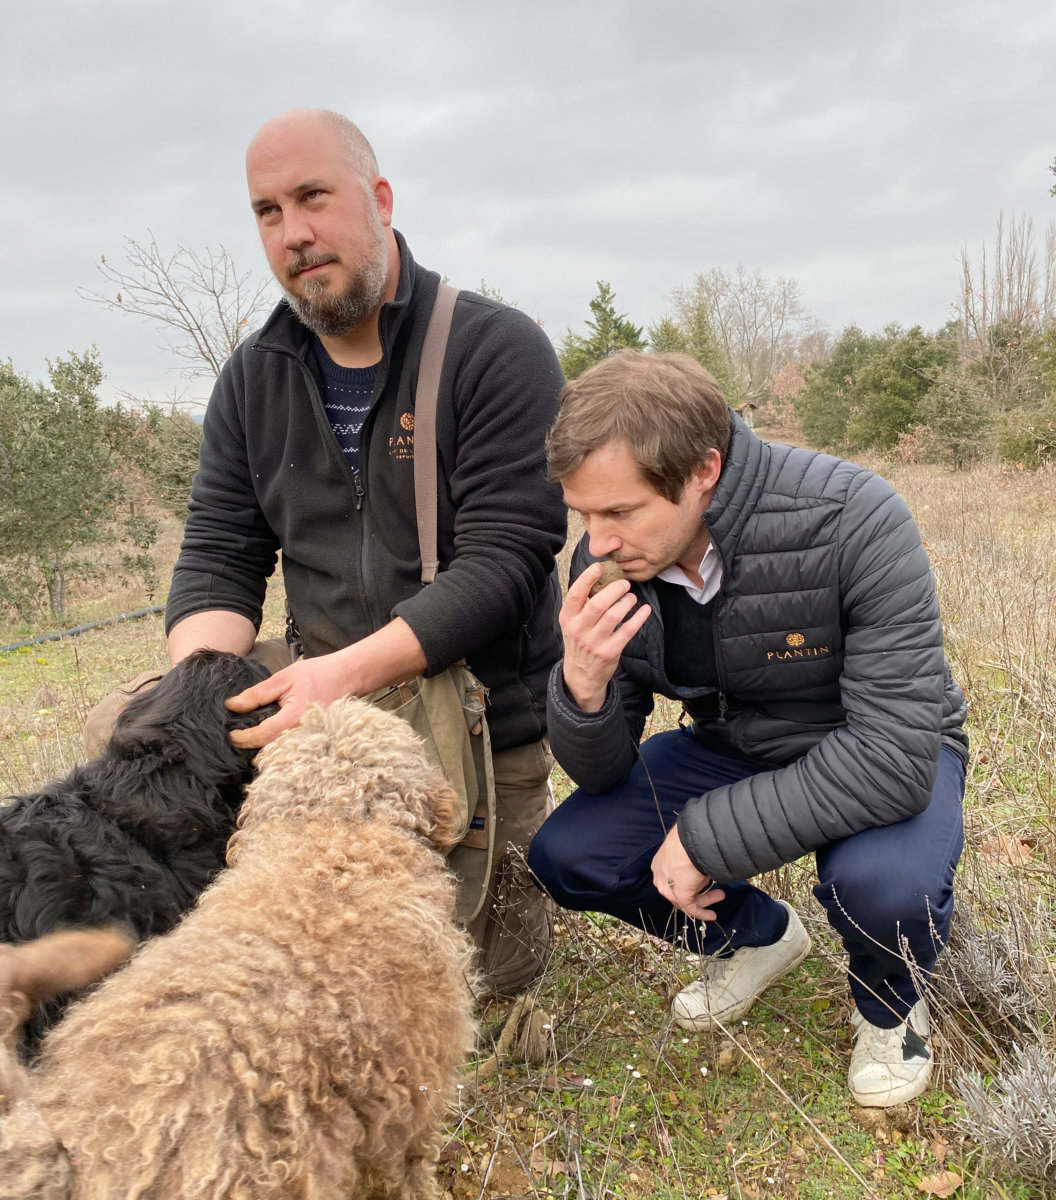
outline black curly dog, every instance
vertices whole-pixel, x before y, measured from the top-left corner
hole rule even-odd
[[[241,715],[227,710],[223,700],[266,678],[268,671],[256,661],[209,649],[189,656],[165,675],[155,688],[133,698],[118,718],[111,739],[100,755],[35,793],[10,798],[0,810],[0,942],[24,942],[63,928],[125,925],[142,941],[175,925],[220,869],[252,769],[252,755],[231,745],[229,732],[247,728],[279,710],[275,704]],[[59,1001],[36,1011],[24,1034],[24,1048],[30,1050],[64,1007]]]

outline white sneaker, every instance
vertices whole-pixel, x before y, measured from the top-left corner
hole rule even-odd
[[[766,946],[741,948],[727,958],[704,957],[702,976],[677,994],[672,1004],[672,1014],[676,1023],[686,1030],[704,1031],[726,1025],[745,1016],[763,992],[805,959],[811,950],[811,940],[794,909],[783,901],[778,901],[789,913],[786,930],[777,942]]]
[[[930,1027],[927,1007],[924,1000],[918,1000],[909,1013],[906,1021],[888,1030],[870,1024],[856,1008],[850,1019],[855,1026],[855,1044],[849,1066],[848,1083],[853,1099],[860,1105],[868,1107],[888,1107],[908,1102],[924,1091],[932,1075],[933,1059],[929,1043]]]

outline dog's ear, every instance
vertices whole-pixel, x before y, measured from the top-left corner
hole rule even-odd
[[[246,690],[268,678],[270,673],[262,663],[252,658],[235,658],[232,677],[225,699]],[[225,707],[226,718],[229,731],[235,729],[248,729],[279,713],[280,707],[276,701],[243,713],[236,713]]]

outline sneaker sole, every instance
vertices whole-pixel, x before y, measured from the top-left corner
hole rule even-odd
[[[808,957],[812,949],[812,941],[808,935],[805,946],[788,964],[779,976],[769,982],[757,993],[738,1005],[732,1007],[717,1018],[710,1014],[699,1017],[680,1017],[673,1014],[674,1021],[680,1028],[693,1032],[704,1032],[721,1029],[719,1022],[723,1025],[742,1019],[768,990],[782,981],[787,975]]]
[[[850,1093],[854,1101],[861,1107],[876,1108],[887,1108],[905,1104],[922,1094],[927,1088],[932,1076],[932,1065],[930,1064],[914,1081],[906,1082],[897,1087],[888,1088],[884,1093],[861,1093],[850,1087]]]

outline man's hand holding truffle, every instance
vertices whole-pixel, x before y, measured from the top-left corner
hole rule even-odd
[[[598,712],[604,704],[608,684],[615,673],[623,650],[651,614],[651,608],[644,604],[635,609],[637,599],[616,562],[594,563],[585,570],[570,588],[559,615],[565,650],[563,672],[566,687],[578,706],[585,712]]]

